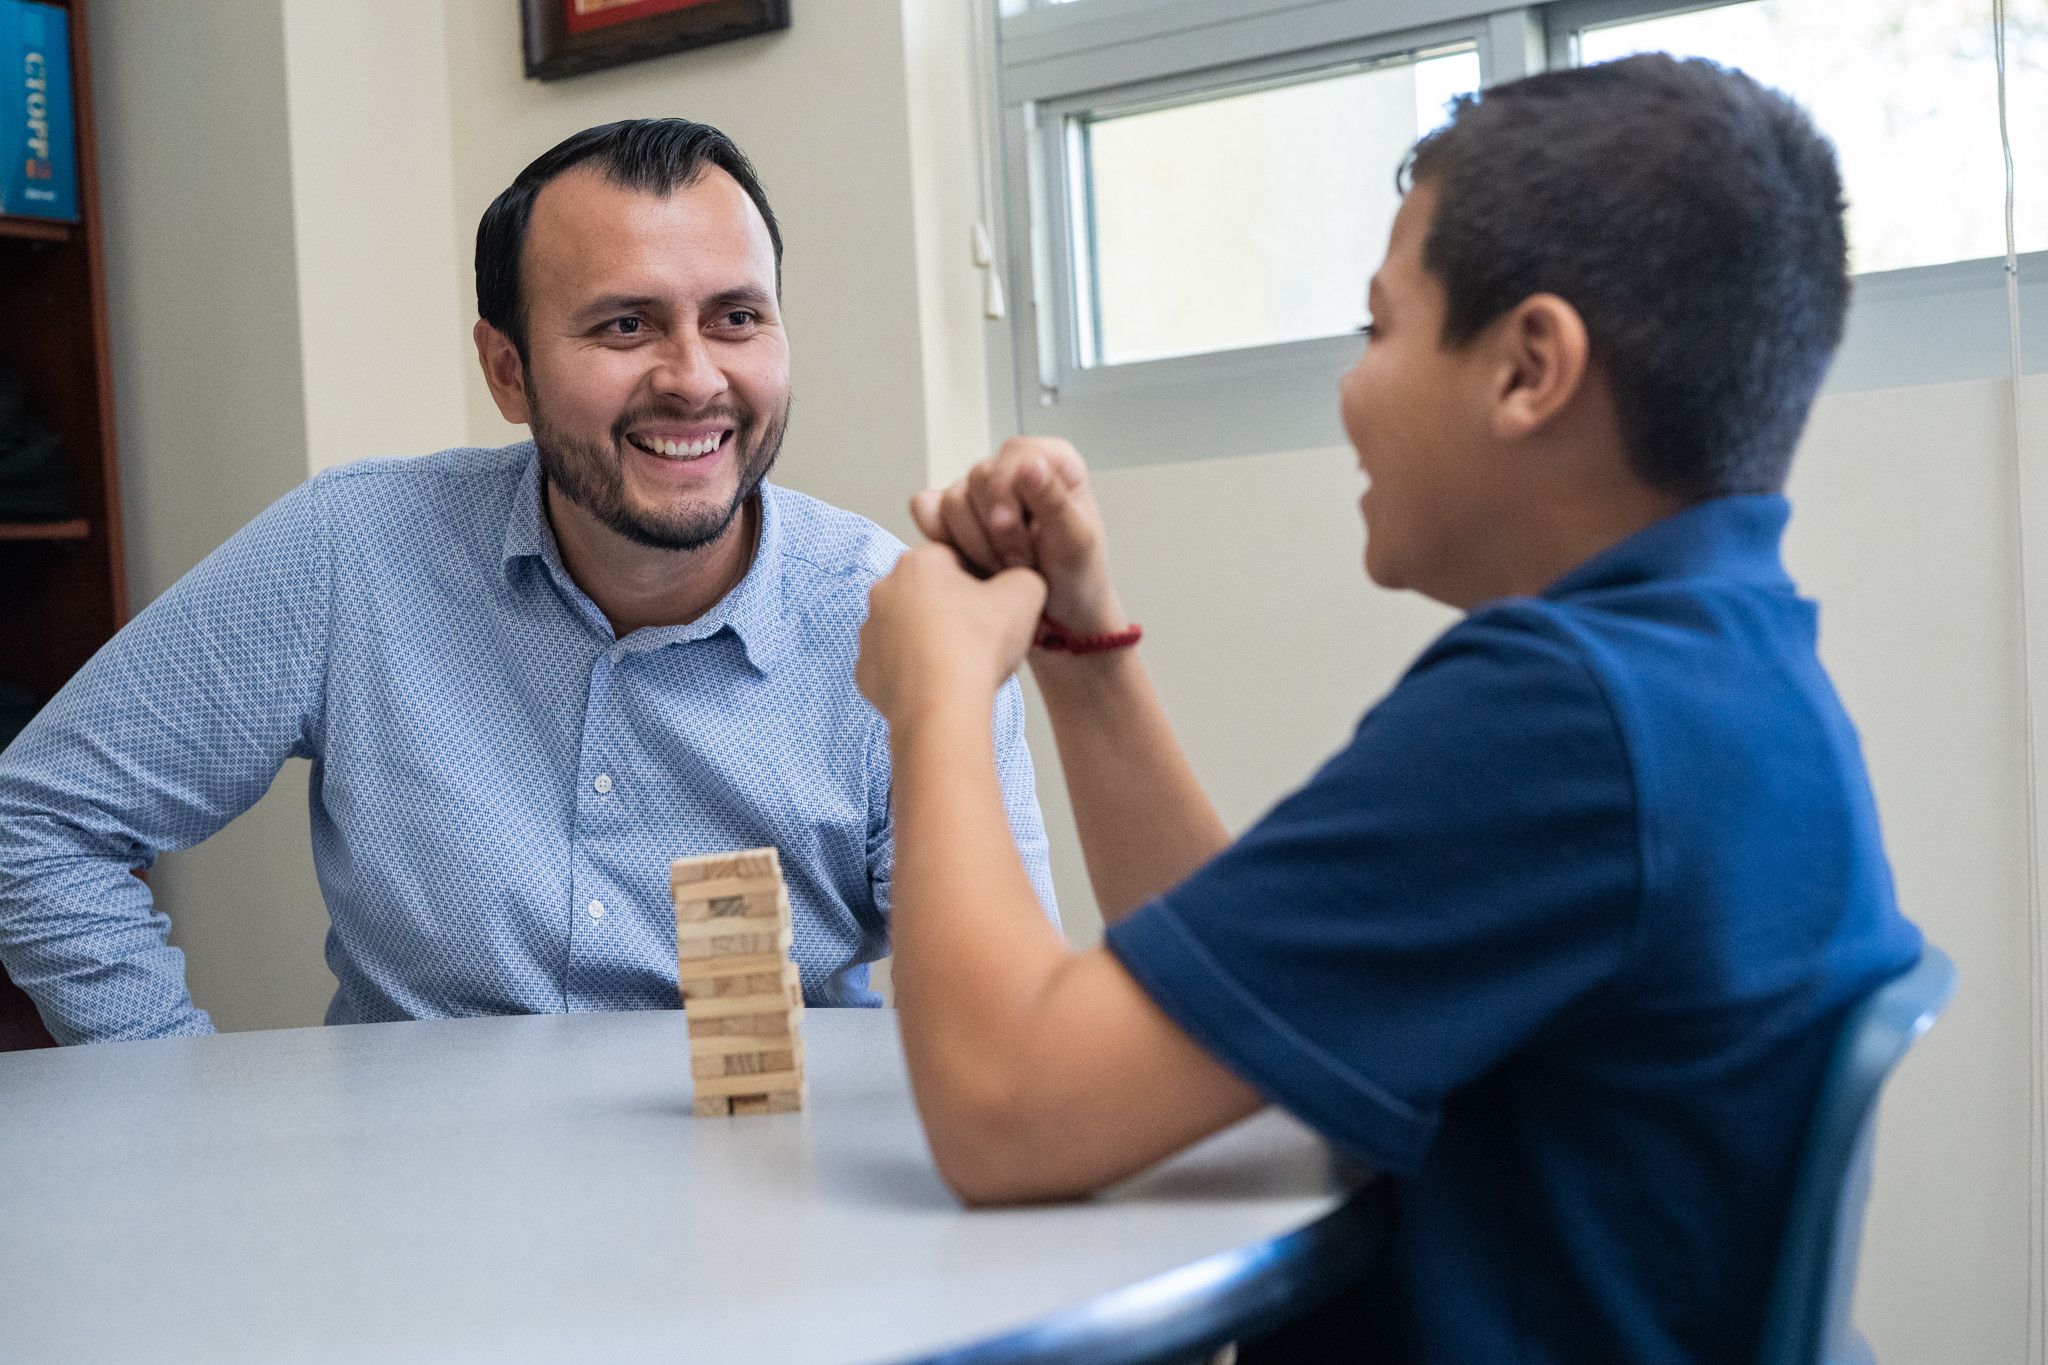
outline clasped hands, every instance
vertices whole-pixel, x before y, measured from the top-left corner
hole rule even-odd
[[[984,704],[1024,660],[1042,614],[1080,635],[1112,632],[1128,624],[1110,582],[1102,524],[1082,458],[1067,441],[1016,436],[949,488],[924,490],[910,501],[912,518],[931,543],[911,550],[870,590],[870,613],[861,633],[855,684],[894,727],[928,709],[969,700]]]

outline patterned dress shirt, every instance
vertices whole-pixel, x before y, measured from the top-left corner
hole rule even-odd
[[[681,855],[776,845],[794,906],[794,951],[811,1004],[874,1005],[867,964],[887,952],[892,854],[887,727],[854,689],[853,670],[868,588],[903,548],[873,523],[785,489],[763,485],[758,547],[746,578],[698,621],[619,637],[565,571],[543,511],[532,443],[330,469],[274,504],[144,611],[84,668],[0,757],[0,959],[62,1043],[208,1032],[212,1021],[192,1003],[166,918],[131,871],[204,839],[256,802],[288,757],[308,757],[313,857],[331,921],[325,955],[339,982],[328,1023],[489,1014],[673,1007],[679,1002],[667,864]],[[994,741],[1011,825],[1043,905],[1055,915],[1018,687],[1012,679],[997,698]]]

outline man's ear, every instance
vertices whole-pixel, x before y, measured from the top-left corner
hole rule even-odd
[[[526,424],[530,422],[530,411],[526,392],[524,366],[517,349],[510,338],[487,321],[479,318],[473,330],[479,361],[495,402],[503,418],[509,423]]]
[[[1585,385],[1590,361],[1590,343],[1583,319],[1572,305],[1555,294],[1530,295],[1492,326],[1498,359],[1493,424],[1495,436],[1508,441],[1524,439],[1546,426],[1577,397]]]

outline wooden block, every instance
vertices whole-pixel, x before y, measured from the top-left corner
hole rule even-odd
[[[781,1091],[766,1095],[754,1096],[733,1096],[730,1101],[732,1114],[736,1116],[788,1113],[796,1113],[801,1111],[804,1096],[802,1089]]]
[[[713,938],[686,940],[679,944],[678,957],[679,972],[690,973],[694,964],[713,958],[734,955],[754,955],[765,949],[788,948],[788,938],[765,934],[728,934]]]
[[[732,1114],[732,1100],[726,1096],[699,1096],[693,1101],[693,1117],[722,1117]]]
[[[747,955],[786,954],[792,945],[792,931],[788,924],[771,924],[765,921],[725,920],[678,925],[678,961],[687,970],[688,964],[710,958]],[[708,933],[684,932],[690,930],[708,930]],[[758,929],[740,927],[760,924]]]
[[[730,879],[781,878],[778,850],[771,846],[751,850],[695,856],[674,860],[671,865],[672,891],[703,882]]]
[[[781,918],[722,917],[713,919],[678,920],[677,931],[679,943],[736,936],[776,937],[790,934],[791,922]],[[784,942],[755,951],[762,953],[784,952],[788,945]]]
[[[787,995],[779,993],[743,996],[709,997],[685,1001],[685,1012],[692,1024],[698,1019],[725,1018],[739,1015],[782,1014],[795,1008]]]
[[[780,973],[760,973],[751,976],[702,978],[687,975],[679,979],[682,992],[686,1000],[722,996],[743,996],[778,992],[783,985]]]
[[[803,1000],[803,978],[797,975],[797,964],[776,958],[707,958],[707,962],[719,965],[720,970],[699,967],[695,960],[680,962],[676,985],[682,992],[682,1004],[718,997],[747,997],[751,995],[781,995],[787,999]],[[766,965],[747,972],[725,972],[722,965],[728,962],[749,962]]]
[[[690,1043],[693,1058],[705,1056],[760,1054],[767,1050],[793,1054],[792,1060],[779,1066],[763,1068],[769,1070],[793,1069],[803,1053],[801,1041],[794,1033],[780,1037],[751,1035],[720,1035],[705,1037],[692,1036]]]
[[[800,979],[793,964],[777,956],[751,955],[746,957],[679,960],[679,987],[686,1002],[694,998],[784,992],[787,986],[795,984],[800,994]]]
[[[715,918],[747,917],[774,919],[782,916],[787,903],[779,885],[773,882],[724,881],[677,889],[674,898],[680,919],[686,922],[698,922]]]
[[[777,994],[789,1003],[801,1003],[801,985],[792,965],[777,973],[761,972],[740,976],[699,976],[693,964],[685,964],[683,973],[678,978],[686,1009],[692,1001],[714,998],[748,998]]]
[[[765,1072],[740,1076],[704,1077],[696,1079],[696,1093],[700,1096],[724,1096],[764,1094],[800,1088],[803,1078],[801,1071],[791,1069],[778,1072]]]
[[[774,1051],[745,1051],[722,1055],[692,1055],[692,1076],[699,1080],[722,1077],[755,1077],[780,1073],[796,1074],[801,1057],[800,1052],[792,1047]]]
[[[736,1015],[730,1019],[697,1019],[690,1024],[690,1048],[696,1048],[696,1039],[711,1040],[715,1038],[746,1038],[760,1042],[764,1037],[773,1040],[797,1037],[797,1016],[784,1010],[766,1015]]]
[[[690,961],[689,974],[693,977],[739,976],[766,973],[778,973],[787,970],[794,972],[795,966],[781,953],[724,956]]]

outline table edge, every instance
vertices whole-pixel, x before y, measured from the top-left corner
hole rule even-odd
[[[1385,1182],[1373,1179],[1332,1211],[1301,1227],[1261,1243],[1217,1252],[1192,1263],[1113,1290],[1003,1336],[904,1360],[898,1365],[1000,1365],[1057,1360],[1066,1365],[1131,1365],[1261,1334],[1328,1298],[1365,1269],[1383,1250],[1392,1220]]]

